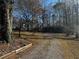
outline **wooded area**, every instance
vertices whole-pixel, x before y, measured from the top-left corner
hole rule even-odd
[[[19,27],[18,27],[16,25],[16,30],[17,29],[20,27],[21,27],[22,27],[22,30],[30,31],[39,32],[52,32],[56,33],[57,32],[61,33],[62,32],[66,33],[68,32],[69,34],[73,33],[78,34],[78,27],[79,23],[78,18],[79,20],[78,16],[79,18],[78,12],[78,8],[79,10],[78,5],[79,7],[78,0],[68,0],[70,1],[66,0],[59,0],[56,2],[51,3],[53,2],[51,2],[47,7],[45,4],[45,0],[29,0],[25,1],[27,0],[21,1],[18,0],[16,3],[18,4],[16,8],[14,9],[17,10],[18,10],[21,15],[20,18],[22,18],[18,21],[17,21],[19,24],[16,24],[18,25]],[[20,23],[21,24],[20,26],[19,25]],[[21,23],[18,22],[23,22]],[[16,19],[18,18],[14,18]],[[16,22],[15,20],[14,21]]]
[[[28,1],[24,0],[23,1],[17,0],[18,1],[13,0],[15,1],[11,0],[11,1],[8,0],[4,1],[6,0],[1,0],[0,3],[1,4],[0,7],[0,20],[1,18],[0,23],[1,21],[0,25],[1,23],[0,27],[2,28],[0,28],[2,37],[7,36],[3,39],[7,41],[5,42],[8,42],[7,37],[10,41],[11,37],[12,27],[12,25],[14,30],[20,30],[18,31],[23,30],[27,31],[42,32],[52,32],[56,33],[57,32],[62,33],[60,32],[68,33],[66,32],[70,33],[74,33],[78,34],[79,30],[78,32],[79,23],[78,18],[79,17],[78,12],[78,0],[57,0],[59,1],[53,4],[55,5],[50,4],[46,7],[44,2],[46,1],[44,0],[26,0]],[[12,8],[14,12],[15,11],[20,11],[18,12],[20,16],[18,17],[13,16],[12,18]],[[13,17],[13,21],[12,19]],[[13,22],[13,26],[12,24]],[[4,34],[5,33],[7,34]]]
[[[26,41],[28,40],[34,43],[35,45],[35,42],[40,43],[37,41],[43,41],[42,43],[43,45],[44,40],[40,40],[41,39],[47,39],[46,42],[47,42],[46,45],[51,39],[57,39],[61,39],[65,38],[66,40],[62,40],[59,41],[55,40],[55,41],[55,43],[54,44],[53,41],[54,40],[51,41],[51,44],[49,42],[50,45],[53,46],[56,44],[58,46],[59,44],[62,49],[62,45],[58,43],[61,43],[64,45],[68,43],[65,42],[65,44],[62,43],[63,42],[67,40],[70,40],[71,40],[70,45],[72,41],[73,40],[78,40],[79,38],[79,0],[0,0],[0,44],[7,44],[7,46],[8,46],[13,50],[20,48],[26,45]],[[14,45],[18,45],[16,46],[14,48]],[[25,41],[23,40],[28,39]],[[76,43],[74,41],[72,42]],[[52,43],[54,45],[52,45],[51,45]],[[56,46],[56,49],[58,48]],[[38,40],[34,40],[37,39],[38,39]],[[40,46],[39,43],[38,45]],[[77,42],[79,41],[75,41]],[[43,46],[42,44],[41,46]],[[37,50],[39,50],[38,48]],[[2,51],[1,49],[0,51]],[[20,40],[17,40],[18,39]],[[32,40],[29,40],[30,39]]]

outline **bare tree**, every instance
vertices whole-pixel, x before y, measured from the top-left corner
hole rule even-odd
[[[7,43],[11,41],[11,37],[12,29],[12,5],[13,1],[11,0],[0,0],[0,32],[1,30],[0,35],[0,40],[4,41],[8,42]]]

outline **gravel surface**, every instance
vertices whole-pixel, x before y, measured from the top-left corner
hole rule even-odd
[[[33,44],[33,48],[29,50],[29,51],[24,53],[24,54],[21,55],[19,59],[79,59],[79,41],[73,40],[59,39],[54,38],[50,39],[30,39],[29,42],[30,40]],[[42,33],[42,35],[43,35],[43,34]],[[46,35],[47,35],[47,34],[46,33]],[[39,36],[40,36],[40,35],[39,34]],[[31,36],[30,35],[30,37],[31,37]]]
[[[61,53],[62,50],[59,44],[61,43],[57,42],[54,42],[57,40],[52,41],[54,40],[40,40],[40,44],[39,44],[34,48],[27,54],[23,55],[20,59],[60,59],[65,58],[61,55],[63,55],[63,52]]]

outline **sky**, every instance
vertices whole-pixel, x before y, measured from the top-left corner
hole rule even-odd
[[[57,2],[59,0],[42,0],[42,2],[41,2],[43,6],[43,7],[48,6],[51,2],[53,4]]]
[[[46,4],[54,3],[58,1],[59,0],[46,0]]]

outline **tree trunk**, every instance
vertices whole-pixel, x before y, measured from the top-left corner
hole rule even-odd
[[[12,23],[11,10],[9,3],[4,0],[3,0],[1,1],[0,2],[0,27],[1,25],[0,32],[1,30],[0,35],[0,40],[4,42],[4,41],[8,43],[9,42],[11,41],[11,37],[12,29]]]

